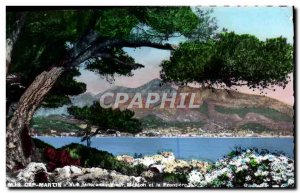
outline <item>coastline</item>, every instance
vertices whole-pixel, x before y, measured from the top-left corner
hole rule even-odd
[[[237,137],[231,136],[194,136],[95,136],[92,138],[227,138],[229,139],[234,138],[232,139],[237,138],[237,139],[240,138],[294,138],[294,136],[235,136]],[[82,138],[79,136],[68,136],[50,135],[35,135],[31,137],[55,137],[59,138],[68,137],[73,137]]]

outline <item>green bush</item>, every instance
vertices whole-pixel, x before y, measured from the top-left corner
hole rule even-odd
[[[73,159],[80,159],[81,163],[83,167],[98,167],[103,168],[109,170],[116,170],[116,171],[121,173],[127,175],[139,176],[144,170],[145,172],[145,167],[141,165],[132,166],[116,159],[112,154],[105,151],[101,151],[94,148],[89,148],[86,146],[79,144],[78,144],[73,143],[68,145],[61,148],[59,149],[63,149],[68,151]]]
[[[51,148],[55,148],[53,146],[41,140],[36,138],[32,138],[32,140],[36,148],[41,149],[43,149],[47,147]]]
[[[188,182],[187,178],[185,174],[177,173],[163,173],[163,182],[172,183],[176,183],[187,184]]]
[[[46,157],[45,159],[44,152],[45,148],[52,148],[56,149],[53,146],[41,140],[36,138],[32,138],[32,142],[35,148],[33,149],[35,157],[34,155],[33,157],[33,161],[40,162],[47,162]]]

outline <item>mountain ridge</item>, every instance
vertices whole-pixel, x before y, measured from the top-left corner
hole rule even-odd
[[[194,104],[198,104],[201,106],[195,109],[183,108],[184,109],[170,108],[167,104],[164,108],[160,108],[161,100],[157,101],[150,109],[133,107],[132,109],[135,113],[135,117],[141,120],[144,130],[149,131],[148,129],[155,129],[173,132],[172,127],[180,127],[176,129],[190,128],[189,131],[198,133],[198,129],[202,131],[216,133],[226,131],[230,132],[241,131],[269,132],[276,136],[287,135],[292,136],[294,127],[293,119],[294,115],[294,111],[293,107],[278,100],[264,96],[244,93],[230,90],[202,88],[197,88],[186,86],[179,86],[176,88],[171,84],[168,83],[164,84],[160,79],[155,79],[137,88],[129,88],[121,86],[116,86],[101,93],[95,95],[91,93],[87,92],[75,97],[71,97],[72,105],[78,106],[82,107],[86,105],[91,105],[96,101],[104,94],[108,92],[117,93],[121,92],[129,94],[129,101],[137,91],[142,93],[142,102],[144,107],[147,93],[152,92],[158,92],[160,96],[164,92],[169,93],[176,92],[177,96],[175,102],[176,106],[180,103],[180,99],[178,93],[195,93]],[[119,109],[126,109],[130,102],[121,104]]]
[[[198,88],[186,86],[180,86],[177,88],[168,83],[164,83],[159,79],[153,79],[147,83],[136,88],[132,88],[121,86],[114,86],[114,87],[104,91],[97,94],[93,94],[89,92],[86,92],[74,97],[71,97],[72,104],[78,106],[83,106],[86,100],[87,105],[91,105],[93,101],[99,101],[100,97],[104,94],[110,92],[114,94],[119,93],[127,93],[132,95],[138,92],[141,93],[144,98],[145,94],[154,92],[159,94],[166,93],[171,93],[175,92],[178,93],[189,93],[194,92],[199,94],[200,99],[195,100],[215,100],[215,102],[223,102],[228,100],[232,103],[248,103],[250,99],[255,101],[250,101],[254,105],[258,104],[261,106],[265,105],[270,106],[275,109],[293,116],[293,106],[290,105],[276,99],[261,95],[251,94],[242,93],[237,91],[220,89]]]

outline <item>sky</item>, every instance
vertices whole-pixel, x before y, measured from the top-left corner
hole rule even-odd
[[[219,29],[225,28],[238,34],[243,34],[245,33],[254,35],[263,41],[267,38],[272,38],[282,36],[286,38],[291,45],[293,42],[293,19],[292,21],[293,14],[292,7],[212,7],[208,8],[213,10],[212,16],[216,18]],[[76,79],[79,81],[87,83],[87,92],[97,94],[106,90],[116,85],[130,87],[137,87],[146,83],[155,78],[159,78],[160,66],[161,61],[170,59],[170,51],[161,50],[143,47],[136,49],[126,48],[125,50],[130,55],[135,58],[136,62],[142,64],[146,67],[144,68],[133,71],[134,75],[133,77],[116,76],[113,84],[108,83],[104,78],[92,72],[80,68],[81,76]],[[277,88],[275,92],[268,90],[266,96],[274,98],[291,105],[294,105],[293,86],[293,81],[291,81],[285,89]],[[255,94],[259,94],[259,90],[254,92],[246,87],[240,87],[238,90],[245,93]],[[207,7],[203,7],[203,9],[208,9]]]

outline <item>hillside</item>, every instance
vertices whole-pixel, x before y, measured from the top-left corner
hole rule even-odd
[[[219,89],[197,88],[182,86],[176,88],[170,84],[163,84],[160,79],[155,79],[137,88],[128,88],[118,86],[96,95],[91,95],[90,93],[86,93],[73,98],[72,99],[73,104],[77,106],[90,105],[94,101],[98,101],[103,94],[108,92],[115,93],[129,93],[130,98],[128,102],[121,105],[121,109],[125,109],[129,104],[130,100],[136,92],[142,93],[143,107],[148,93],[157,93],[161,96],[163,93],[195,93],[195,97],[194,104],[199,104],[200,108],[193,109],[187,108],[171,108],[167,104],[164,108],[160,108],[161,100],[157,101],[150,109],[133,107],[135,112],[135,116],[141,120],[143,124],[144,131],[154,132],[158,129],[178,133],[199,133],[200,130],[202,133],[237,132],[253,133],[258,134],[266,133],[279,136],[286,135],[293,135],[293,127],[294,129],[293,118],[294,112],[293,107],[274,99],[265,96],[245,94],[234,91],[223,90]],[[175,106],[180,104],[180,96],[178,94],[176,99]],[[105,102],[113,102],[114,98]]]

